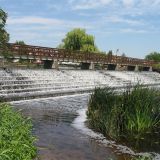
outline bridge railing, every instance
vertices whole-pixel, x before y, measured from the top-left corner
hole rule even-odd
[[[74,61],[81,62],[90,62],[108,64],[112,64],[131,65],[150,66],[157,64],[156,62],[147,60],[134,58],[121,56],[111,55],[107,55],[98,53],[94,53],[78,51],[74,51],[62,49],[53,48],[45,47],[33,46],[27,45],[23,45],[11,44],[10,42],[9,46],[9,50],[13,53],[15,57],[18,56],[22,57],[25,56],[29,58],[38,59],[42,59],[46,58],[47,59],[51,59],[55,60],[56,59],[62,61],[71,61],[76,62]]]

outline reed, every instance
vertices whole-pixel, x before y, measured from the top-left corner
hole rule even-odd
[[[36,155],[36,147],[34,146],[35,138],[36,137],[33,137],[31,132],[32,128],[32,124],[30,119],[28,118],[24,118],[20,113],[13,110],[8,104],[2,103],[0,105],[0,159],[5,160],[32,160]]]
[[[118,94],[110,88],[96,88],[94,92],[91,96],[89,101],[87,114],[89,123],[91,127],[107,136],[112,137],[110,138],[118,140],[125,139],[125,140],[132,139],[140,139],[144,137],[145,133],[149,133],[158,128],[160,124],[160,91],[155,89],[145,88],[139,85],[138,85],[133,88],[129,88],[125,91],[120,94]]]

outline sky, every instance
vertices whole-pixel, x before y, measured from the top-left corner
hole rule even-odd
[[[0,6],[4,11],[8,13],[8,16],[6,28],[10,36],[10,42],[14,42],[17,40],[23,40],[26,44],[50,47],[56,47],[60,44],[62,39],[65,37],[66,33],[74,28],[85,28],[87,33],[94,35],[96,44],[101,51],[107,51],[112,50],[115,54],[120,55],[124,53],[130,57],[144,58],[149,53],[155,51],[160,52],[160,0],[0,0]]]

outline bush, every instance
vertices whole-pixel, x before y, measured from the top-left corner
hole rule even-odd
[[[155,89],[143,88],[138,85],[132,89],[128,89],[121,94],[118,94],[110,88],[103,88],[105,89],[96,88],[94,92],[91,96],[89,101],[88,110],[87,114],[88,116],[89,125],[93,128],[107,136],[111,137],[112,139],[119,140],[126,139],[124,140],[132,139],[136,139],[138,140],[144,137],[146,133],[150,133],[154,130],[159,129],[158,127],[160,124],[160,91]]]
[[[22,117],[21,114],[15,111],[7,104],[1,103],[0,106],[0,159],[5,160],[32,160],[36,155],[36,149],[34,145],[35,139],[35,137],[33,137],[31,132],[32,126],[31,121],[28,117],[27,119]]]

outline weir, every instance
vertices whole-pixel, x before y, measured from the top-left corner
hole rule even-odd
[[[47,97],[52,97],[65,95],[69,95],[83,93],[89,93],[93,91],[95,87],[107,87],[107,86],[120,88],[129,85],[135,85],[138,83],[146,85],[152,85],[150,86],[160,85],[160,74],[153,72],[142,72],[120,71],[100,71],[78,70],[58,70],[48,69],[44,70],[38,69],[0,69],[0,98],[5,101],[19,100],[24,99],[29,99]]]

